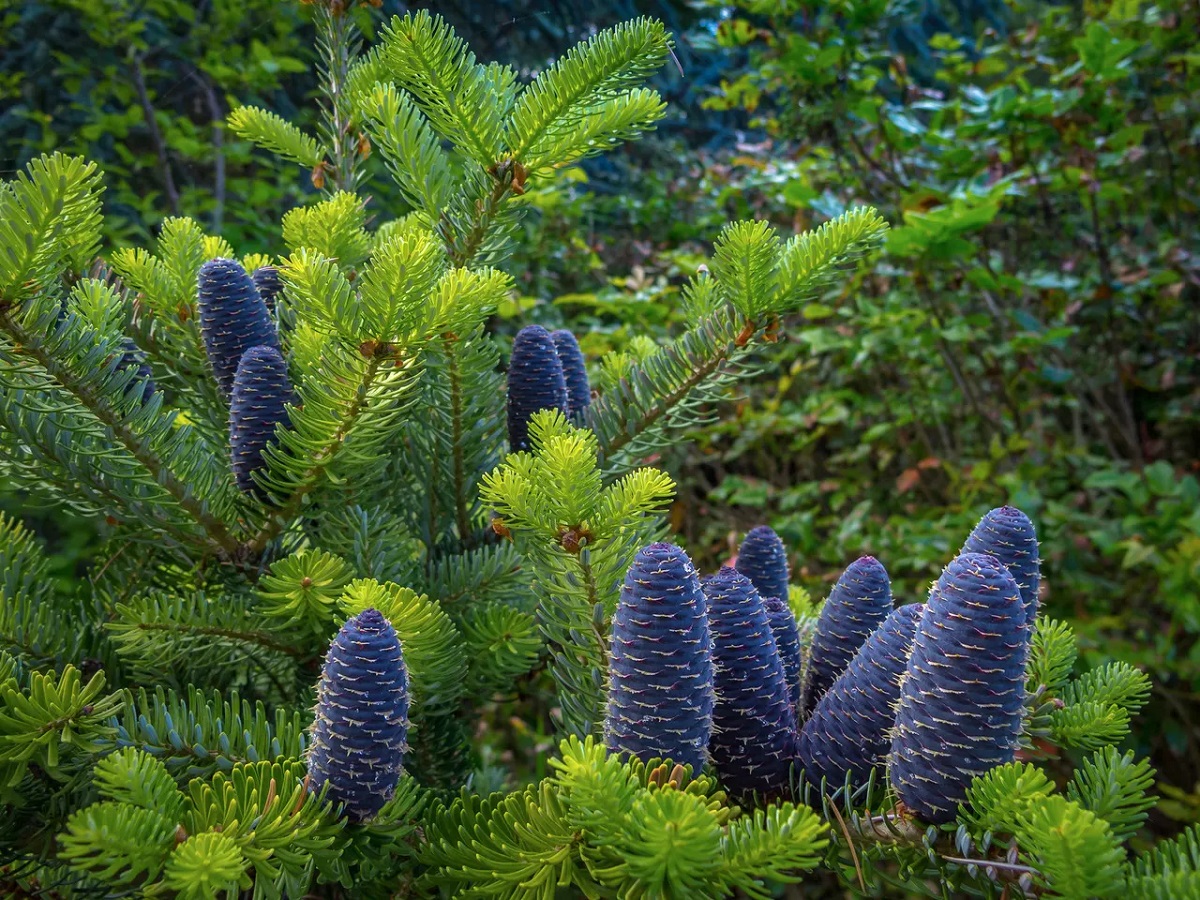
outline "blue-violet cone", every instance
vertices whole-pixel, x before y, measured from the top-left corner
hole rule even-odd
[[[884,766],[889,749],[902,677],[907,667],[918,623],[926,605],[918,603],[897,607],[870,636],[819,703],[801,730],[799,756],[809,781],[818,784],[823,777],[831,789],[841,786],[848,771],[854,785],[866,783],[872,769]]]
[[[561,329],[553,332],[551,336],[560,360],[567,389],[569,416],[577,419],[591,403],[591,391],[584,358],[575,336],[569,330]]]
[[[308,759],[309,788],[316,793],[328,782],[327,799],[343,806],[344,815],[357,822],[374,816],[392,796],[401,775],[409,722],[409,681],[400,642],[392,625],[378,610],[368,609],[345,623],[330,646],[318,687],[313,737]]]
[[[1040,564],[1037,535],[1033,523],[1026,514],[1014,507],[1006,506],[990,510],[976,526],[959,552],[984,553],[993,555],[1008,568],[1019,588],[1028,623],[1031,627],[1036,621],[1040,580]]]
[[[514,451],[529,450],[528,429],[530,419],[536,412],[546,409],[558,409],[568,416],[567,388],[559,356],[549,332],[537,324],[523,328],[515,337],[508,375],[507,419],[510,448]]]
[[[762,525],[751,529],[740,546],[735,564],[737,571],[749,578],[762,598],[778,597],[786,603],[788,599],[789,567],[785,547],[775,531],[768,526]]]
[[[224,396],[230,397],[240,359],[249,348],[259,346],[280,347],[278,336],[267,307],[250,277],[239,263],[231,259],[218,258],[205,263],[200,269],[198,279],[198,305],[199,321],[208,358],[218,384]]]
[[[850,565],[835,584],[821,610],[809,658],[809,664],[802,695],[802,718],[809,716],[821,698],[841,674],[867,638],[884,620],[894,607],[889,578],[884,566],[872,556],[863,556]]]
[[[711,640],[704,595],[693,563],[680,547],[667,543],[654,543],[639,551],[627,573],[612,622],[609,695],[604,726],[605,743],[610,753],[630,754],[644,761],[660,757],[700,770],[704,762],[712,728],[714,680]]]
[[[232,465],[238,487],[243,491],[261,496],[261,491],[251,475],[266,464],[262,456],[264,448],[273,440],[277,425],[290,426],[290,419],[285,404],[295,402],[287,371],[287,363],[276,348],[268,346],[259,346],[248,349],[237,368],[230,405],[229,426]]]
[[[786,600],[774,596],[763,599],[770,626],[783,667],[788,688],[789,700],[795,714],[799,707],[801,686],[802,662],[800,637],[795,616]]]
[[[273,315],[275,311],[275,304],[276,296],[282,291],[283,283],[279,275],[278,269],[273,266],[267,265],[258,268],[251,274],[251,278],[269,312]]]
[[[783,663],[777,650],[764,603],[749,579],[727,566],[704,584],[713,643],[716,696],[709,753],[717,772],[725,786],[738,796],[755,792],[762,796],[777,796],[788,788],[791,765],[796,755],[797,737],[794,712]]]
[[[126,370],[132,368],[136,370],[136,376],[129,384],[125,391],[126,395],[140,391],[141,395],[140,399],[144,403],[148,401],[157,390],[150,367],[132,339],[126,338],[123,342],[124,351],[118,365],[119,370]]]
[[[1014,759],[1022,723],[1028,632],[1019,589],[1009,570],[992,555],[965,553],[953,560],[932,589],[918,628],[900,692],[888,764],[888,777],[902,803],[920,818],[935,825],[953,820],[973,778]]]

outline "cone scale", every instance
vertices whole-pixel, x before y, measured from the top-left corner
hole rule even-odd
[[[810,715],[820,699],[842,673],[867,638],[885,620],[893,605],[889,577],[883,565],[872,556],[864,556],[852,563],[838,580],[822,608],[810,652],[810,661],[801,701],[803,718]]]
[[[732,793],[777,796],[788,789],[791,766],[796,753],[795,717],[783,663],[778,652],[764,603],[750,580],[728,566],[704,583],[710,627],[712,632],[716,693],[710,754],[721,781]]]
[[[803,727],[799,743],[799,757],[809,781],[818,784],[823,777],[831,790],[844,783],[847,771],[854,785],[866,783],[872,769],[883,765],[891,745],[891,735],[902,677],[906,669],[924,604],[909,604],[895,609],[861,647],[847,668],[821,700]]]
[[[329,784],[327,799],[341,805],[346,816],[354,822],[373,817],[392,796],[403,769],[403,758],[407,748],[409,683],[401,645],[393,627],[378,610],[369,609],[346,622],[330,645],[319,685],[312,743],[308,759],[309,787],[314,792]]]
[[[631,755],[645,761],[658,757],[691,767],[697,773],[704,763],[712,727],[714,700],[712,648],[704,595],[695,568],[684,551],[671,543],[652,543],[638,553],[625,578],[612,626],[609,694],[603,734],[609,752]]]
[[[899,697],[887,774],[901,802],[924,821],[939,824],[953,820],[973,777],[1014,759],[1022,723],[1028,630],[1019,589],[1009,570],[991,555],[966,553],[951,561],[932,590],[918,627]]]

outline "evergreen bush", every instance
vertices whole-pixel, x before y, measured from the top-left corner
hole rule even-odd
[[[1196,885],[1195,832],[1131,863],[1122,849],[1150,805],[1148,766],[1113,751],[1149,690],[1145,675],[1119,662],[1072,679],[1074,636],[1064,624],[1008,619],[1020,640],[988,644],[1009,689],[1002,754],[978,754],[925,822],[904,775],[811,779],[796,762],[771,771],[770,797],[708,766],[711,712],[733,715],[739,765],[755,764],[755,744],[794,753],[795,712],[765,606],[743,577],[726,572],[707,582],[711,605],[684,550],[664,541],[672,478],[644,462],[715,411],[737,379],[764,366],[759,351],[840,267],[876,244],[886,226],[871,210],[855,210],[786,241],[762,222],[734,222],[717,237],[711,260],[684,288],[690,326],[672,342],[601,364],[603,389],[572,422],[555,343],[538,340],[555,394],[549,403],[508,382],[522,425],[504,448],[502,351],[486,324],[513,284],[505,271],[527,190],[565,164],[640,135],[663,115],[660,98],[642,85],[671,52],[665,28],[644,18],[595,35],[522,86],[511,68],[479,62],[440,19],[423,12],[392,19],[364,55],[342,2],[316,3],[325,68],[322,129],[313,137],[263,109],[236,109],[230,128],[303,168],[324,196],[283,218],[284,259],[243,256],[187,218],[167,220],[155,248],[112,254],[113,279],[87,273],[99,246],[101,176],[90,163],[59,154],[41,157],[0,190],[0,475],[96,521],[104,562],[71,594],[46,579],[43,551],[18,523],[0,519],[0,885],[19,896],[427,896],[762,897],[823,867],[864,892],[887,882],[918,893],[1149,895]],[[892,767],[907,765],[914,698],[936,697],[955,716],[954,676],[929,671],[934,652],[971,651],[971,629],[956,618],[971,597],[946,583],[927,603],[899,702]],[[498,766],[489,737],[473,729],[493,694],[537,702],[548,672],[556,753],[543,773]],[[873,626],[828,657],[825,642],[849,634],[835,591],[831,632],[798,607],[810,670],[844,669]],[[361,158],[379,152],[411,213],[395,221],[368,222]],[[1036,767],[1013,758],[1056,750],[1090,753],[1063,794]],[[721,687],[765,674],[773,694],[763,710]],[[1012,575],[993,557],[982,557],[1010,603],[1020,605]],[[933,721],[932,736],[971,731],[973,721]],[[269,265],[283,283],[270,308],[261,276]],[[127,357],[132,339],[156,387]],[[950,623],[959,643],[933,640]]]

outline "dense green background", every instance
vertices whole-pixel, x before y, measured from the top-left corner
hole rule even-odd
[[[1075,623],[1087,662],[1118,657],[1146,667],[1156,683],[1152,704],[1134,728],[1159,771],[1164,802],[1152,825],[1168,833],[1200,812],[1200,281],[1196,220],[1200,197],[1200,11],[1184,1],[1063,4],[867,0],[843,2],[497,2],[382,5],[384,15],[429,5],[451,20],[483,59],[500,59],[530,71],[597,27],[640,13],[662,16],[677,33],[679,64],[660,79],[675,113],[656,138],[563,177],[531,198],[536,211],[513,267],[523,291],[496,324],[505,332],[529,321],[572,326],[591,358],[677,324],[677,289],[725,220],[752,215],[804,229],[861,202],[877,205],[894,226],[886,249],[840,291],[813,304],[779,336],[773,377],[747,385],[733,412],[662,460],[681,481],[672,521],[703,568],[718,565],[750,524],[773,523],[791,548],[795,580],[820,596],[847,562],[868,551],[886,561],[900,596],[915,600],[984,510],[1011,501],[1035,518],[1043,539],[1046,609]],[[0,168],[5,175],[52,147],[84,153],[105,167],[110,245],[142,244],[173,211],[195,216],[243,252],[279,250],[278,219],[313,191],[301,172],[276,166],[227,134],[220,123],[233,105],[252,102],[300,122],[313,115],[312,36],[303,4],[262,0],[0,0]],[[61,579],[80,574],[90,551],[69,521],[12,496],[0,498],[54,542]],[[357,14],[368,33],[381,12],[363,8]],[[376,194],[371,208],[390,211],[400,200]]]

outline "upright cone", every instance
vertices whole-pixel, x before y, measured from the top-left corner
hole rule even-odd
[[[1015,759],[1024,708],[1024,686],[1029,633],[1019,590],[1009,570],[991,555],[964,553],[951,562],[933,588],[921,618],[900,693],[889,759],[888,777],[902,803],[923,820],[936,824],[952,821],[973,777]]]
[[[1032,521],[1020,510],[1014,507],[1006,506],[990,510],[976,526],[959,553],[984,553],[994,556],[1009,569],[1020,590],[1027,623],[1033,625],[1036,621],[1040,580],[1040,562],[1037,536]]]
[[[314,792],[329,784],[328,799],[343,806],[345,815],[355,822],[373,817],[392,796],[402,772],[408,727],[409,684],[401,645],[393,627],[378,610],[369,609],[346,622],[330,646],[318,688],[313,737],[308,759],[309,786]]]
[[[757,793],[763,796],[777,796],[787,790],[797,739],[795,717],[783,664],[776,647],[763,601],[749,579],[727,566],[704,584],[713,643],[716,692],[710,755],[722,782],[735,794]]]
[[[772,634],[782,663],[788,688],[789,701],[793,710],[793,716],[798,715],[800,699],[802,666],[801,647],[800,637],[795,616],[786,601],[776,597],[764,598],[764,604]]]
[[[553,332],[551,336],[562,366],[568,397],[569,416],[577,419],[591,403],[591,391],[584,358],[575,336],[569,330],[561,329]]]
[[[902,677],[907,667],[919,619],[925,608],[925,604],[910,604],[896,608],[869,637],[805,723],[800,736],[799,757],[809,781],[817,784],[823,777],[832,789],[842,784],[848,771],[854,784],[864,784],[873,768],[884,766],[889,748]]]
[[[257,268],[252,274],[251,278],[269,312],[274,316],[276,298],[283,288],[283,283],[276,267],[268,265]]]
[[[238,486],[242,491],[262,496],[252,474],[264,466],[263,451],[273,439],[278,425],[288,426],[291,422],[285,405],[294,401],[293,393],[287,372],[287,365],[277,349],[269,346],[251,347],[243,357],[236,373],[230,405],[229,427],[232,466]]]
[[[882,564],[873,557],[864,556],[852,563],[838,580],[822,608],[811,648],[801,703],[803,717],[809,716],[821,698],[845,669],[860,647],[892,610],[893,602],[888,574]]]
[[[706,600],[693,564],[682,548],[666,542],[648,545],[638,553],[625,578],[612,627],[609,696],[604,727],[605,742],[609,752],[629,754],[640,759],[665,758],[699,771],[705,760],[712,728],[714,680],[711,637],[706,611]]]
[[[542,326],[532,325],[521,329],[514,340],[508,375],[507,420],[510,449],[514,451],[530,449],[528,434],[529,421],[536,412],[546,409],[558,409],[569,416],[568,395],[561,362],[550,334]]]
[[[268,310],[252,280],[239,263],[231,259],[218,258],[205,263],[198,272],[198,309],[200,326],[208,358],[221,391],[227,399],[232,392],[234,379],[241,358],[249,348],[259,346],[280,347],[278,336]]]
[[[768,526],[762,525],[749,530],[739,549],[736,562],[737,571],[749,578],[760,595],[764,599],[776,597],[787,603],[788,597],[789,569],[786,550],[777,533]]]

